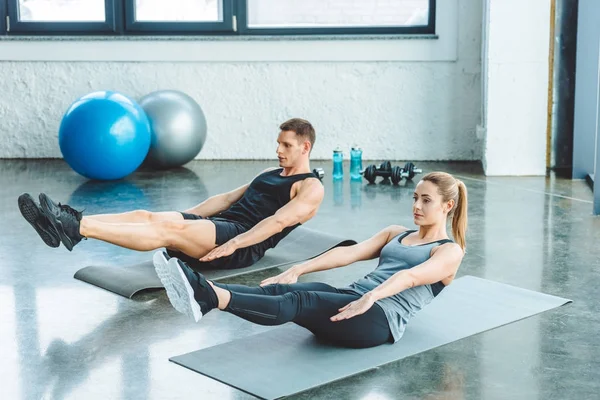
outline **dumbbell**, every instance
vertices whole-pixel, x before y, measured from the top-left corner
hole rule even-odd
[[[404,179],[411,180],[417,174],[423,173],[422,172],[422,170],[417,168],[416,167],[412,162],[409,162],[404,165],[400,174],[400,179]]]
[[[377,168],[374,164],[369,166],[363,171],[363,175],[370,183],[374,183],[377,177],[380,176],[385,180],[391,178],[392,184],[398,184],[402,178],[402,169],[399,167],[392,167],[390,161],[386,161],[382,163]]]
[[[324,169],[322,168],[314,168],[312,172],[319,180],[322,180],[324,176]]]
[[[411,180],[417,173],[421,173],[423,171],[416,168],[414,164],[411,162],[406,163],[403,168],[398,166],[392,167],[390,161],[385,161],[377,168],[374,164],[369,166],[362,172],[364,177],[371,183],[375,183],[376,177],[380,176],[386,179],[391,179],[393,184],[398,184],[403,179]]]
[[[364,178],[371,183],[374,183],[377,177],[380,176],[386,179],[390,177],[392,169],[390,161],[382,162],[378,168],[375,164],[370,165],[362,171]]]
[[[401,168],[397,166],[392,168],[392,172],[391,179],[394,184],[398,184],[402,179],[412,180],[415,175],[419,173],[423,173],[421,169],[417,169],[413,162],[408,162]]]

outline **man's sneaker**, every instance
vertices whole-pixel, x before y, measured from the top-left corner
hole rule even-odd
[[[170,302],[177,311],[186,315],[191,318],[197,323],[202,317],[202,316],[218,306],[218,298],[213,288],[201,274],[191,269],[183,262],[176,258],[171,258],[164,252],[156,252],[153,257],[153,262],[158,276],[166,290]]]
[[[19,209],[22,215],[36,231],[42,239],[46,245],[55,248],[60,246],[60,240],[59,235],[48,219],[43,213],[40,207],[28,193],[24,193],[18,197],[18,203]]]
[[[79,232],[81,217],[82,219],[82,212],[78,211],[67,205],[63,205],[53,202],[46,194],[42,193],[39,196],[41,209],[43,213],[48,219],[52,225],[57,231],[61,241],[68,250],[72,252],[72,248],[84,238]]]

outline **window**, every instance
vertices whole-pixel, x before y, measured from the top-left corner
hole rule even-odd
[[[130,4],[134,6],[135,20],[140,21],[161,21],[194,22],[223,22],[223,0],[173,0],[166,2],[163,0],[135,0]]]
[[[434,24],[435,0],[305,0],[301,1],[293,0],[246,0],[244,5],[239,12],[242,32],[249,34],[333,34],[418,33],[435,33]]]
[[[117,26],[115,22],[115,0],[6,0],[8,3],[9,33],[43,34],[58,33],[115,33]]]
[[[106,35],[141,34],[155,35],[159,34],[234,35],[388,34],[435,34],[435,0],[204,0],[0,0],[0,12],[8,12],[9,21],[8,34],[102,34]],[[5,18],[0,23],[0,30],[5,22]]]
[[[233,0],[127,0],[125,9],[126,21],[126,31],[141,33],[188,33],[203,34],[212,33],[233,33]]]
[[[106,5],[104,0],[72,0],[68,2],[64,1],[30,0],[18,0],[18,9],[19,21],[26,22],[105,22],[106,18]]]

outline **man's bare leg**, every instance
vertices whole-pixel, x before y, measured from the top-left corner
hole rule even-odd
[[[148,251],[165,247],[178,250],[192,257],[199,258],[205,255],[215,247],[216,231],[214,223],[207,220],[187,220],[173,221],[169,220],[149,223],[105,223],[86,216],[81,219],[79,231],[82,236],[99,240],[129,249],[140,251]]]
[[[154,212],[143,210],[133,210],[135,211],[113,214],[99,214],[87,216],[85,218],[93,219],[97,221],[108,223],[146,223],[166,221],[182,221],[184,219],[181,213],[175,211],[159,212]]]

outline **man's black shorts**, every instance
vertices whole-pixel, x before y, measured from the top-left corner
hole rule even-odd
[[[239,249],[229,256],[216,259],[209,262],[202,262],[179,251],[167,250],[167,253],[172,257],[178,258],[185,262],[191,267],[198,270],[215,269],[232,269],[248,267],[256,262],[263,256],[256,246],[250,246],[248,247]],[[216,233],[215,245],[219,246],[225,243],[234,237],[247,231],[248,227],[240,223],[216,217],[211,217],[207,218],[193,214],[181,212],[185,220],[196,220],[205,219],[211,221],[215,225]]]

